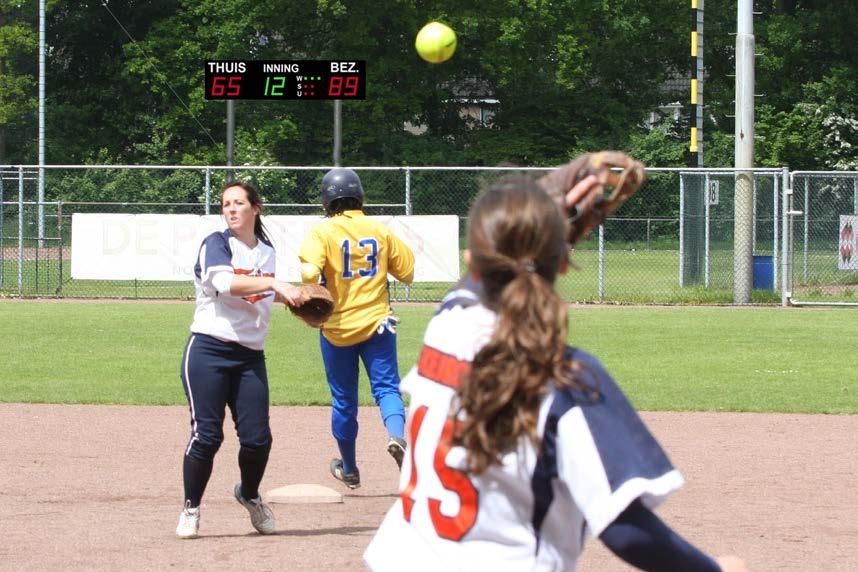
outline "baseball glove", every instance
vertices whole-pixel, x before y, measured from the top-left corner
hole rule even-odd
[[[296,316],[302,320],[308,325],[314,328],[319,328],[328,320],[333,312],[334,306],[334,301],[328,289],[320,284],[305,284],[300,287],[308,300],[300,306],[296,307],[287,304],[288,309]]]
[[[573,246],[586,236],[589,231],[600,224],[642,186],[645,176],[644,165],[621,152],[613,151],[602,151],[581,156],[564,166],[558,168],[538,180],[539,184],[562,205],[569,217],[569,233],[567,239],[569,245]],[[574,186],[587,176],[593,174],[602,185],[590,189],[581,196],[567,196]]]

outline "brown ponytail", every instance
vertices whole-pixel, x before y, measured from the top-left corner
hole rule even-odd
[[[553,286],[565,249],[566,223],[555,202],[527,176],[513,175],[502,179],[477,199],[469,215],[468,245],[471,257],[470,269],[479,276],[484,289],[484,304],[497,312],[498,320],[491,339],[475,356],[471,369],[458,389],[458,404],[454,403],[451,413],[458,421],[457,442],[467,449],[469,468],[476,473],[481,473],[490,465],[499,461],[502,454],[513,449],[523,434],[538,446],[537,421],[539,405],[549,381],[569,386],[569,364],[564,362],[567,330],[567,307]]]

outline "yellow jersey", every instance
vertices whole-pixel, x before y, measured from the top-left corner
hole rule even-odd
[[[337,346],[347,346],[357,344],[369,338],[384,319],[391,314],[388,291],[388,273],[399,281],[409,284],[413,281],[415,258],[410,248],[385,225],[368,217],[360,210],[347,210],[328,219],[313,227],[304,240],[299,253],[303,283],[316,283],[320,277],[333,296],[335,305],[332,317],[323,325],[322,332],[328,341]]]

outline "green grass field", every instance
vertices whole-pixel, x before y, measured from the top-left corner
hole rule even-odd
[[[639,408],[651,410],[767,411],[829,413],[858,413],[858,380],[851,360],[855,310],[849,308],[573,306],[570,310],[570,342],[599,356]],[[178,373],[180,360],[194,307],[192,302],[146,303],[0,300],[0,402],[154,404],[185,404]],[[266,349],[273,404],[328,404],[329,399],[318,348],[318,332],[307,327],[280,309],[274,315]],[[404,320],[399,329],[399,362],[403,375],[415,362],[425,326],[434,311],[434,305],[399,305],[396,310]],[[364,378],[361,396],[366,404],[371,398]]]

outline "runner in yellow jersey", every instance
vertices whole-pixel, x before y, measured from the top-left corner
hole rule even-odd
[[[364,194],[359,176],[351,169],[336,168],[326,173],[322,182],[321,197],[328,219],[313,228],[306,237],[299,254],[303,282],[307,283],[322,282],[331,291],[335,304],[333,315],[322,327],[320,339],[322,357],[332,398],[332,430],[342,458],[331,460],[330,470],[334,477],[353,489],[360,487],[360,476],[356,460],[359,361],[363,362],[370,380],[371,389],[389,436],[387,449],[401,468],[406,446],[404,438],[404,410],[400,391],[396,347],[395,319],[389,304],[388,274],[405,284],[413,281],[414,254],[387,226],[366,216],[362,211]]]

